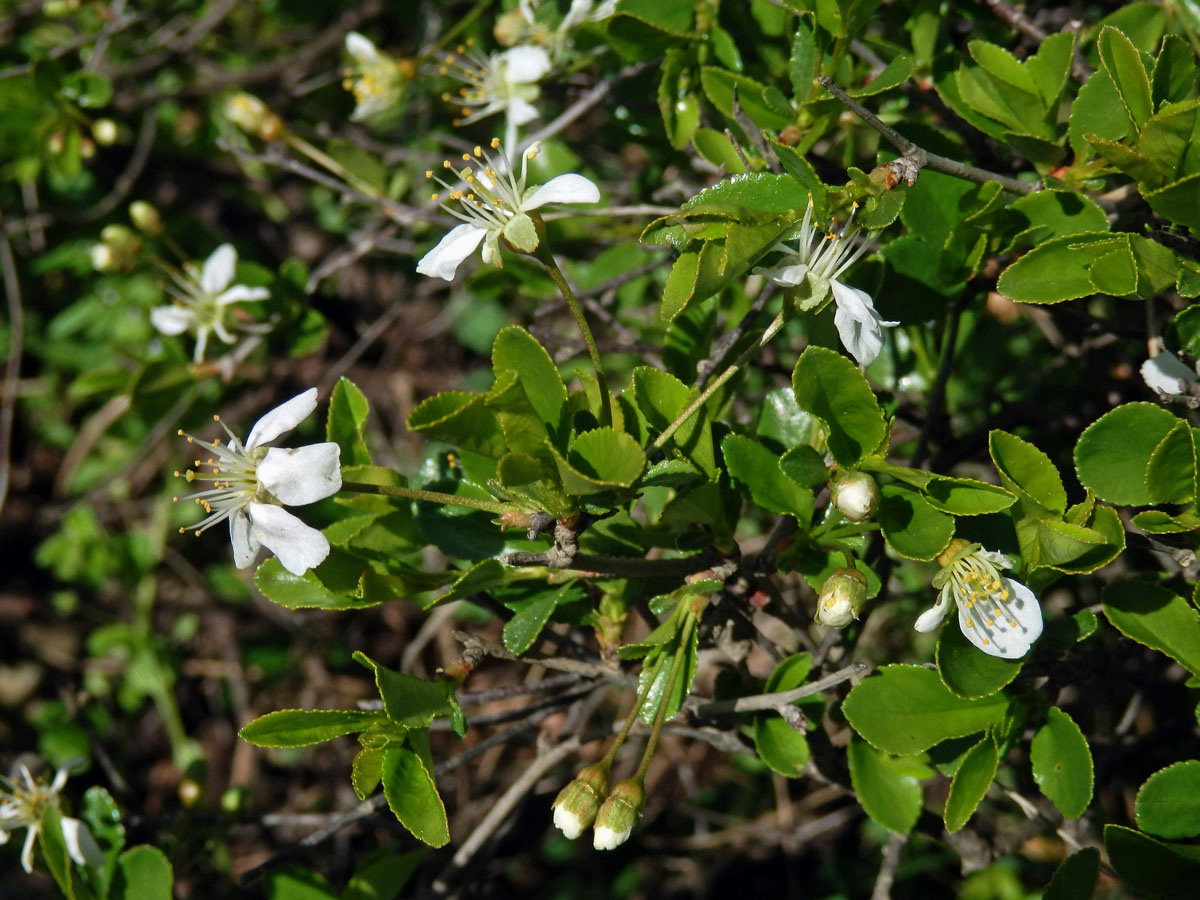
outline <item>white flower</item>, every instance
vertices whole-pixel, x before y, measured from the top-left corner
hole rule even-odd
[[[1190,393],[1188,386],[1200,383],[1196,376],[1200,368],[1194,371],[1173,354],[1168,351],[1162,351],[1142,364],[1140,372],[1146,385],[1158,393],[1169,395],[1181,395]]]
[[[593,845],[596,850],[611,850],[624,843],[630,836],[632,829],[632,823],[618,832],[607,826],[597,826],[594,831]]]
[[[235,563],[239,569],[250,566],[262,545],[275,553],[285,569],[299,576],[325,559],[331,549],[325,536],[282,508],[281,504],[293,506],[306,505],[330,496],[341,489],[340,449],[337,443],[325,442],[290,450],[265,446],[302,422],[317,406],[317,389],[313,387],[266,414],[254,425],[244,445],[225,427],[230,442],[223,446],[219,440],[210,443],[178,432],[214,455],[205,464],[196,459],[194,466],[212,466],[211,474],[188,470],[184,476],[187,481],[209,481],[213,486],[194,495],[194,500],[208,515],[194,527],[196,535],[228,518]]]
[[[569,810],[564,806],[560,805],[554,808],[553,817],[553,824],[569,839],[573,840],[579,837],[585,826],[584,822],[576,812]]]
[[[882,327],[896,326],[898,322],[883,320],[874,308],[870,295],[837,279],[867,251],[868,241],[858,232],[850,233],[853,213],[839,232],[822,233],[820,227],[812,225],[812,205],[811,198],[796,237],[795,248],[781,242],[774,249],[786,254],[773,268],[755,270],[778,284],[787,287],[807,286],[810,296],[808,301],[798,304],[802,310],[819,308],[826,302],[830,291],[836,304],[835,323],[842,342],[861,366],[867,366],[879,355],[883,341]]]
[[[578,174],[562,174],[537,187],[527,187],[527,162],[539,153],[540,144],[535,143],[522,155],[520,177],[515,177],[510,166],[503,162],[498,163],[480,147],[475,147],[474,156],[463,153],[463,160],[470,164],[457,171],[448,160],[443,165],[466,184],[465,189],[453,187],[440,179],[435,179],[449,191],[449,200],[458,202],[457,208],[441,202],[442,208],[465,223],[454,228],[417,263],[417,272],[449,281],[453,279],[457,268],[482,242],[484,262],[500,267],[499,242],[501,238],[521,252],[530,253],[537,248],[539,241],[535,225],[527,213],[549,203],[596,203],[599,199],[599,191],[591,181]],[[491,144],[492,150],[500,150],[499,139],[494,139]],[[432,179],[435,175],[431,169],[425,174]]]
[[[957,605],[961,630],[971,643],[987,654],[1006,659],[1016,659],[1024,656],[1043,631],[1040,603],[1031,590],[1015,580],[1000,575],[996,568],[1012,569],[1012,561],[1002,554],[982,549],[981,545],[955,538],[937,560],[943,567],[931,584],[941,590],[936,605],[918,617],[914,627],[918,632],[928,632],[940,625],[952,605]]]
[[[59,768],[51,785],[47,785],[33,778],[28,768],[22,764],[20,768],[21,779],[10,782],[0,779],[0,845],[7,843],[11,832],[26,827],[27,833],[21,856],[22,867],[29,874],[33,869],[35,843],[41,832],[43,813],[48,805],[60,805],[59,794],[68,777],[67,769]],[[106,859],[86,824],[75,818],[61,816],[62,836],[70,858],[79,865],[104,866]]]
[[[226,345],[234,342],[227,320],[230,305],[240,302],[263,300],[270,296],[267,288],[239,285],[229,286],[233,278],[237,262],[237,251],[229,244],[223,244],[216,249],[204,263],[198,275],[192,270],[188,272],[189,277],[173,276],[176,284],[168,289],[176,299],[176,305],[156,307],[150,312],[151,324],[163,334],[176,335],[189,331],[194,333],[196,340],[193,361],[202,362],[210,334],[215,333]]]
[[[346,34],[344,44],[346,52],[353,58],[355,66],[345,69],[343,87],[352,93],[357,104],[350,118],[356,121],[372,118],[395,106],[402,99],[405,88],[412,75],[411,66],[380,52],[371,41],[360,33],[352,31]]]
[[[465,125],[503,111],[513,125],[524,125],[538,117],[538,109],[531,103],[541,94],[536,82],[549,72],[552,66],[549,55],[540,47],[518,46],[486,56],[469,43],[456,47],[456,54],[442,56],[439,72],[464,83],[457,95],[445,94],[443,100],[460,103],[462,118],[455,120],[454,125]]]

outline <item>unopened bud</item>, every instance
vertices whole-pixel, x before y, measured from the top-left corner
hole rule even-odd
[[[126,226],[118,224],[111,224],[104,227],[101,231],[101,240],[117,254],[133,254],[141,247],[141,241],[137,234]]]
[[[856,522],[868,519],[876,510],[879,500],[879,489],[873,477],[865,472],[853,472],[840,479],[834,487],[832,493],[833,502],[837,510],[848,519]]]
[[[616,784],[596,815],[594,826],[594,848],[600,850],[613,849],[625,842],[628,838],[639,816],[645,801],[645,794],[640,779],[630,778]]]
[[[90,254],[93,267],[96,271],[107,272],[115,270],[117,268],[115,255],[110,247],[106,244],[102,243],[94,244],[90,249]]]
[[[855,569],[842,568],[834,571],[826,580],[819,595],[816,617],[817,623],[836,628],[844,628],[856,619],[866,599],[866,577]]]
[[[117,142],[119,134],[119,129],[117,123],[113,120],[109,118],[102,118],[93,122],[91,127],[92,135],[96,143],[102,146],[109,146]]]
[[[164,229],[161,217],[157,209],[150,203],[138,200],[130,204],[129,211],[130,219],[139,230],[151,235],[160,235]]]
[[[79,151],[81,159],[90,160],[96,155],[96,145],[94,141],[87,137],[82,137],[80,141]]]
[[[597,763],[583,768],[559,794],[552,805],[554,825],[569,839],[575,839],[595,821],[602,797],[608,792],[608,768]]]
[[[493,28],[494,37],[501,46],[510,47],[518,43],[529,30],[529,24],[520,10],[514,9],[500,16],[496,21]]]
[[[47,138],[47,149],[50,154],[56,156],[60,155],[64,152],[66,139],[62,132],[56,132]]]
[[[275,114],[256,96],[246,93],[239,93],[226,102],[224,109],[225,115],[236,125],[243,130],[264,140],[276,140],[283,134],[282,120]]]

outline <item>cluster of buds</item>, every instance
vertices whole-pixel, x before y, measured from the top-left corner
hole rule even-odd
[[[555,826],[569,839],[577,839],[587,827],[593,827],[593,845],[595,849],[604,850],[614,849],[628,839],[645,803],[645,791],[639,776],[620,781],[609,790],[609,765],[603,761],[583,768],[559,794],[553,804]]]

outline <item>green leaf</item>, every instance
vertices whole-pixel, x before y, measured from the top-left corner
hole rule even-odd
[[[1087,741],[1079,728],[1069,715],[1055,706],[1047,709],[1047,721],[1037,732],[1031,744],[1030,755],[1034,779],[1042,793],[1050,800],[1066,818],[1078,818],[1083,815],[1091,801],[1093,788],[1093,763]]]
[[[779,457],[757,441],[741,435],[728,434],[720,445],[730,477],[743,486],[753,502],[765,510],[779,514],[789,514],[796,517],[802,529],[806,528],[812,516],[813,496],[811,491],[798,485],[784,474]]]
[[[423,679],[395,671],[375,662],[359,650],[353,654],[354,660],[374,672],[377,689],[383,702],[384,711],[390,721],[410,729],[427,728],[436,717],[452,715],[453,708],[447,699],[452,690],[448,682],[432,683]]]
[[[341,449],[341,465],[370,465],[372,461],[365,443],[364,434],[370,405],[356,385],[345,377],[340,377],[330,397],[326,430],[327,440],[338,444]]]
[[[795,33],[792,40],[788,69],[788,75],[792,88],[794,100],[799,103],[806,101],[812,90],[815,80],[818,51],[811,25],[811,14],[800,13],[795,20]]]
[[[1104,844],[1110,863],[1123,882],[1130,888],[1150,897],[1165,900],[1188,900],[1194,896],[1196,883],[1200,880],[1200,846],[1158,841],[1132,829],[1114,825],[1106,825],[1104,829]]]
[[[756,752],[762,761],[775,772],[785,777],[796,778],[801,776],[808,761],[810,753],[808,742],[804,734],[792,728],[781,715],[759,715],[754,719],[753,736]]]
[[[262,747],[301,747],[333,739],[340,736],[364,730],[382,718],[379,713],[356,710],[314,710],[287,709],[272,712],[253,720],[241,729],[239,736],[250,744]]]
[[[1055,303],[1090,295],[1100,290],[1092,281],[1090,273],[1092,265],[1115,249],[1128,248],[1128,237],[1104,232],[1083,232],[1049,240],[1026,253],[1002,273],[997,284],[998,291],[1013,300],[1031,303]]]
[[[352,764],[351,783],[357,797],[361,800],[366,800],[374,791],[380,782],[382,775],[383,747],[364,747],[355,756]]]
[[[1163,39],[1159,52],[1156,57],[1151,78],[1151,89],[1153,105],[1157,108],[1165,104],[1185,101],[1194,90],[1196,85],[1196,57],[1186,40],[1177,34],[1168,34]]]
[[[1112,80],[1103,68],[1098,68],[1080,89],[1071,107],[1068,133],[1071,146],[1080,157],[1090,156],[1091,147],[1084,135],[1094,135],[1106,140],[1119,141],[1129,133],[1131,125]]]
[[[1151,117],[1142,128],[1137,145],[1138,152],[1150,160],[1166,181],[1173,182],[1188,173],[1185,166],[1185,157],[1190,144],[1197,117],[1198,101],[1192,100],[1167,105]],[[1158,187],[1163,183],[1161,179],[1147,185],[1151,187]]]
[[[381,574],[365,568],[362,559],[335,547],[329,558],[316,570],[308,570],[302,577],[285,570],[276,557],[271,557],[260,564],[255,574],[255,586],[271,601],[290,609],[304,609],[311,608],[337,610],[366,608],[427,590],[437,585],[437,579],[431,581],[424,573],[413,572],[411,576]]]
[[[1109,229],[1106,215],[1092,199],[1076,191],[1058,190],[1043,190],[1021,197],[1011,203],[1001,215],[1002,221],[1015,233],[1014,246],[1035,247],[1052,239],[1084,232],[1100,233]]]
[[[396,855],[393,849],[385,855],[370,860],[355,871],[339,900],[395,900],[406,887],[417,870],[426,852],[422,849]]]
[[[904,755],[924,750],[947,739],[977,733],[1000,721],[1008,709],[1008,699],[998,694],[984,699],[972,700],[960,698],[949,692],[934,671],[917,666],[891,665],[883,668],[854,687],[843,703],[844,714],[856,731],[873,746],[890,753]]]
[[[1135,129],[1140,129],[1154,112],[1149,79],[1140,54],[1128,37],[1112,26],[1105,26],[1101,31],[1097,42],[1101,63],[1115,86],[1119,97]]]
[[[1092,900],[1100,869],[1100,853],[1096,847],[1084,847],[1067,857],[1057,868],[1041,900]]]
[[[451,583],[447,592],[434,598],[422,607],[427,610],[435,606],[466,598],[478,593],[485,592],[508,583],[512,576],[512,570],[495,559],[485,559],[470,568]]]
[[[1033,503],[1053,512],[1063,513],[1066,509],[1066,493],[1057,469],[1046,454],[1033,445],[1012,434],[996,429],[989,433],[989,451],[1000,478],[1006,488]]]
[[[565,426],[564,410],[567,400],[567,392],[557,368],[547,351],[527,332],[518,326],[510,326],[501,330],[493,343],[492,360],[495,377],[499,381],[503,372],[511,371],[516,373],[518,381],[534,412],[556,445],[560,445]]]
[[[1103,610],[1110,623],[1129,638],[1167,655],[1183,666],[1194,675],[1200,676],[1200,615],[1186,600],[1164,587],[1146,581],[1123,581],[1109,584],[1102,593]]]
[[[630,435],[605,426],[577,435],[569,445],[568,458],[573,468],[584,474],[594,482],[607,486],[628,487],[636,482],[645,469],[645,454],[638,442]]]
[[[336,894],[325,878],[313,870],[297,865],[289,865],[268,873],[264,879],[265,896],[267,900],[336,900]]]
[[[538,637],[557,605],[575,586],[575,582],[569,582],[559,587],[537,591],[533,595],[508,604],[515,614],[504,626],[502,635],[505,648],[511,653],[519,655],[527,651]]]
[[[777,462],[782,473],[794,483],[806,488],[815,488],[826,483],[829,477],[829,470],[821,454],[806,443],[790,448]]]
[[[384,795],[389,807],[403,826],[422,842],[434,847],[444,846],[451,839],[444,805],[438,793],[433,776],[418,754],[407,748],[392,746],[383,750],[382,777]]]
[[[1200,836],[1200,760],[1187,760],[1169,766],[1154,773],[1139,789],[1135,804],[1135,815],[1139,829],[1162,838],[1174,839]]]
[[[955,515],[979,515],[997,512],[1009,508],[1017,499],[1013,494],[1001,487],[970,479],[933,476],[922,489],[926,500],[934,509]]]
[[[852,466],[878,447],[887,434],[887,428],[882,411],[865,377],[852,361],[831,350],[815,346],[808,346],[798,361],[791,377],[798,407],[824,421],[828,429],[828,446],[835,460],[844,466]]]
[[[991,737],[986,736],[970,749],[962,759],[952,781],[944,810],[944,819],[947,831],[952,833],[961,829],[975,812],[995,777],[999,762],[999,752]]]
[[[639,367],[634,370],[632,382],[634,397],[654,436],[666,429],[688,405],[694,394],[678,379],[668,373],[650,367]],[[693,464],[712,479],[716,476],[716,460],[711,428],[707,408],[701,408],[686,422],[677,429],[666,446]]]
[[[995,694],[1015,679],[1024,664],[1024,659],[1016,660],[1003,659],[982,653],[966,639],[960,628],[952,626],[942,628],[938,638],[935,656],[939,675],[947,688],[957,696],[969,699],[978,699]]]
[[[787,104],[772,100],[777,91],[771,91],[763,84],[743,75],[739,75],[717,67],[705,66],[701,68],[701,85],[710,102],[726,117],[733,118],[733,104],[735,92],[738,105],[753,123],[764,129],[779,130],[792,123],[794,114]]]
[[[933,507],[918,490],[904,483],[897,482],[883,485],[880,490],[881,498],[876,517],[885,540],[895,552],[909,559],[930,560],[946,548],[954,535],[955,524],[954,517]]]
[[[853,737],[846,748],[852,786],[861,806],[875,822],[898,834],[907,834],[915,825],[921,811],[923,794],[919,778],[913,774],[914,760],[910,757],[891,757],[876,750],[863,741]]]
[[[1037,94],[1038,90],[1030,74],[1026,71],[1025,66],[1014,57],[1008,50],[982,40],[968,41],[968,51],[974,60],[992,77],[1029,94]]]
[[[687,56],[680,49],[669,49],[663,63],[657,98],[659,108],[668,140],[674,149],[679,150],[687,146],[699,123],[700,113],[698,96],[691,90],[693,73]]]
[[[110,892],[110,900],[173,900],[173,872],[171,864],[163,852],[152,846],[140,845],[127,850],[119,857]]]
[[[409,430],[443,441],[452,446],[478,453],[492,459],[497,459],[505,452],[506,444],[496,412],[488,407],[486,395],[447,390],[428,398],[415,407],[408,417],[406,425]]]
[[[1152,191],[1143,193],[1143,197],[1154,211],[1174,222],[1196,231],[1200,230],[1200,172],[1194,172],[1179,180]]]
[[[1180,421],[1174,414],[1152,403],[1136,402],[1115,407],[1087,428],[1079,438],[1074,451],[1076,472],[1081,484],[1095,493],[1100,499],[1120,505],[1144,505],[1154,502],[1154,497],[1147,486],[1146,476],[1147,466],[1157,447]]]
[[[1147,464],[1144,479],[1147,491],[1156,503],[1186,503],[1194,501],[1197,495],[1196,484],[1197,457],[1193,431],[1186,422],[1179,421],[1154,449]]]
[[[92,786],[85,792],[79,816],[87,825],[107,856],[121,850],[125,843],[125,830],[121,820],[120,811],[112,797],[104,787]]]
[[[848,91],[849,95],[857,98],[876,95],[904,84],[911,75],[916,61],[909,55],[901,53],[897,55],[887,64],[885,68],[864,85]]]
[[[77,879],[62,832],[62,816],[57,804],[48,803],[42,812],[38,837],[47,867],[59,888],[68,900],[75,900]]]

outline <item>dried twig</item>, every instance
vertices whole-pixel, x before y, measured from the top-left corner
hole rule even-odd
[[[714,718],[726,715],[756,711],[781,710],[801,698],[822,692],[841,683],[865,674],[871,669],[871,664],[865,661],[857,661],[817,681],[786,691],[767,694],[746,696],[732,700],[701,702],[696,704],[694,710],[697,716],[704,718]]]

